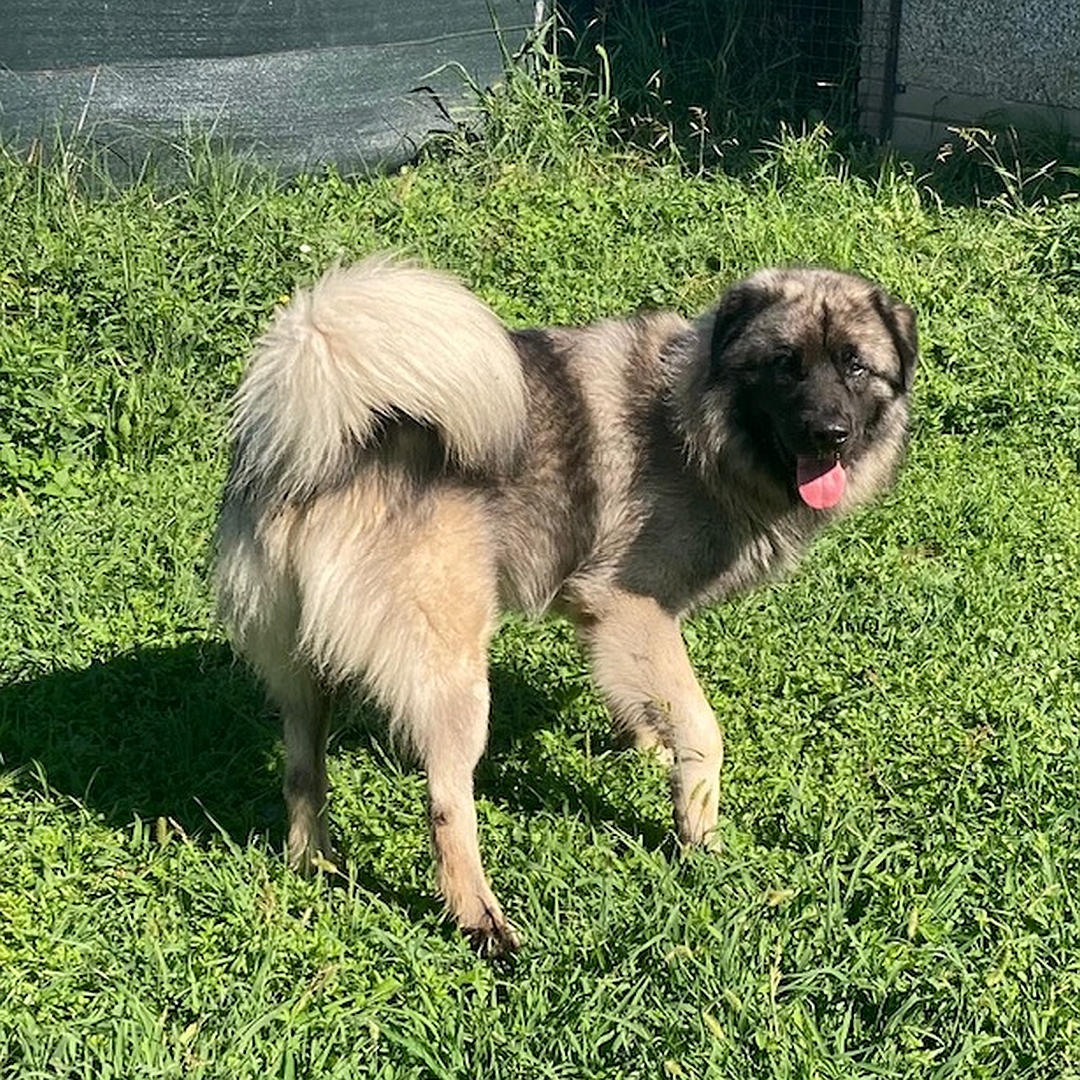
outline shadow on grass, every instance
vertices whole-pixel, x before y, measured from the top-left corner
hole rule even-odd
[[[135,818],[171,817],[191,835],[219,827],[235,839],[278,826],[274,722],[263,706],[260,690],[222,644],[210,642],[193,642],[170,648],[143,648],[77,670],[64,670],[0,688],[0,751],[5,769],[40,764],[49,789],[75,797],[114,825],[125,825]]]
[[[124,827],[134,819],[171,818],[196,840],[223,831],[239,844],[255,836],[279,852],[284,846],[284,809],[280,793],[281,754],[278,723],[255,680],[222,643],[198,641],[170,648],[143,648],[76,670],[63,670],[0,688],[0,768],[24,770],[24,786],[37,786],[32,764],[39,763],[49,790],[74,797],[113,826]],[[648,826],[594,785],[556,773],[538,750],[534,733],[555,723],[568,702],[556,700],[534,672],[527,674],[502,661],[492,666],[491,746],[478,772],[477,790],[513,812],[568,811],[591,821],[610,821],[629,833],[649,832]],[[387,729],[374,707],[363,705],[350,711],[336,745],[385,756]],[[397,891],[357,868],[359,881],[384,896]],[[415,897],[397,897],[410,905]]]

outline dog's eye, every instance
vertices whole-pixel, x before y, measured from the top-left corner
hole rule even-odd
[[[845,375],[852,378],[857,378],[866,375],[868,371],[867,367],[862,361],[857,352],[852,350],[845,353],[842,362]]]
[[[778,370],[790,378],[799,379],[803,377],[804,372],[801,351],[792,347],[781,347],[775,354],[775,362]]]

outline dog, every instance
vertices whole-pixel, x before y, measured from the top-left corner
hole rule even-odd
[[[472,774],[486,745],[489,702],[487,648],[501,611],[558,612],[572,619],[615,724],[642,746],[657,745],[670,755],[675,825],[682,843],[707,844],[717,822],[722,733],[685,655],[678,622],[692,608],[739,593],[793,566],[815,533],[889,485],[906,448],[911,386],[918,355],[915,313],[869,280],[824,268],[766,268],[731,286],[713,309],[692,322],[672,312],[643,313],[581,327],[510,330],[457,280],[390,256],[377,256],[329,272],[282,307],[258,342],[233,403],[231,461],[216,532],[216,586],[222,618],[236,649],[254,668],[283,717],[289,863],[303,871],[336,859],[325,822],[327,726],[333,694],[343,687],[372,697],[386,710],[393,735],[415,755],[426,772],[429,821],[439,889],[455,922],[484,952],[512,952],[520,941],[487,880],[478,845]]]

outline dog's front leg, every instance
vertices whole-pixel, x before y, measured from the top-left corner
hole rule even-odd
[[[683,843],[709,844],[717,822],[720,772],[723,754],[723,738],[714,714],[697,681],[689,662],[676,619],[649,598],[620,594],[580,621],[581,636],[591,658],[595,678],[604,694],[615,724],[631,732],[639,746],[657,740],[674,755],[671,776],[675,823]]]

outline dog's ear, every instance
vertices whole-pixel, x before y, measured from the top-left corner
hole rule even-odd
[[[904,393],[909,393],[918,361],[918,335],[915,312],[910,306],[898,301],[878,289],[874,294],[873,301],[874,307],[889,333],[900,361],[901,375],[901,386]]]
[[[714,379],[720,376],[732,345],[746,330],[751,321],[771,304],[774,298],[774,292],[759,274],[731,286],[721,298],[715,311],[710,347],[710,373]]]

